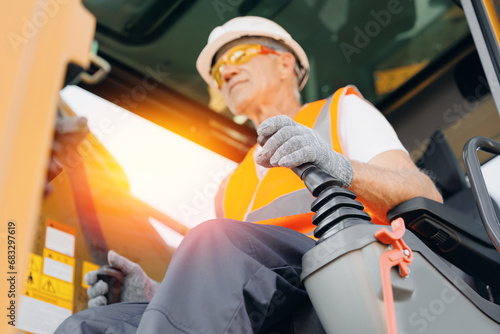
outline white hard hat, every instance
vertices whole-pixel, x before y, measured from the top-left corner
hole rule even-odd
[[[290,34],[279,25],[272,21],[265,18],[253,16],[243,16],[234,18],[224,24],[213,29],[209,36],[207,44],[201,52],[197,59],[196,66],[199,73],[207,84],[214,87],[213,79],[211,75],[211,70],[213,58],[221,48],[228,43],[244,37],[265,37],[273,39],[284,45],[293,52],[298,62],[300,73],[298,73],[299,77],[299,89],[303,88],[307,80],[309,72],[309,62],[306,54],[300,45],[292,38]]]

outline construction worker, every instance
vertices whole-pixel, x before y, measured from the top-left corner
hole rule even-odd
[[[302,105],[299,93],[306,83],[309,71],[309,63],[305,52],[282,27],[271,21],[260,17],[238,17],[213,30],[197,61],[197,69],[207,84],[220,91],[228,107],[234,114],[247,116],[256,125],[259,145],[252,148],[238,168],[223,184],[216,200],[218,219],[202,223],[189,232],[175,253],[161,285],[150,279],[138,265],[112,251],[108,255],[109,264],[123,271],[125,277],[120,300],[129,302],[88,309],[71,317],[61,325],[56,333],[136,333],[210,333],[301,332],[298,311],[311,308],[307,294],[300,280],[302,255],[315,245],[315,241],[304,234],[312,229],[310,207],[312,197],[299,179],[289,168],[310,162],[342,181],[344,187],[354,191],[370,213],[374,222],[385,223],[387,210],[402,202],[420,195],[441,202],[441,196],[430,179],[416,167],[390,125],[378,110],[363,99],[354,86],[343,87],[327,99]],[[84,277],[89,286],[90,306],[104,305],[107,284],[97,279],[97,272],[91,272]]]

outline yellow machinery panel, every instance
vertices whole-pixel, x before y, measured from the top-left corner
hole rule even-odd
[[[2,332],[12,333],[17,332],[7,321],[17,322],[19,308],[19,300],[27,273],[29,254],[36,230],[46,175],[46,167],[49,156],[57,109],[58,93],[62,87],[68,63],[72,62],[83,68],[88,68],[90,61],[90,49],[95,31],[95,19],[83,6],[79,0],[28,0],[8,3],[0,12],[1,26],[2,74],[0,108],[0,243],[4,245],[9,244],[11,253],[2,252],[0,262],[2,270],[0,306],[4,310],[10,309],[1,324]],[[38,278],[41,285],[42,275]]]

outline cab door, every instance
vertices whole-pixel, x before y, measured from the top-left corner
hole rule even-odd
[[[8,2],[0,12],[1,26],[2,71],[0,111],[0,244],[8,248],[8,253],[3,251],[0,262],[2,270],[2,291],[9,291],[1,294],[1,307],[7,315],[0,325],[8,333],[18,332],[12,325],[18,325],[20,300],[26,270],[25,266],[35,233],[46,176],[46,168],[51,146],[57,110],[58,94],[63,85],[69,63],[74,68],[88,68],[90,63],[90,50],[95,32],[95,19],[83,6],[80,0],[50,0],[46,1],[29,0]]]
[[[499,83],[500,71],[500,2],[496,0],[462,0],[461,2],[477,50],[495,103],[498,111],[500,109],[500,87]]]

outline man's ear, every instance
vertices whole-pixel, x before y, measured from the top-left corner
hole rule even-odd
[[[279,62],[278,69],[280,73],[280,79],[284,80],[285,79],[290,76],[296,75],[295,74],[295,66],[296,60],[292,53],[288,52],[284,52],[279,55],[278,62]]]

